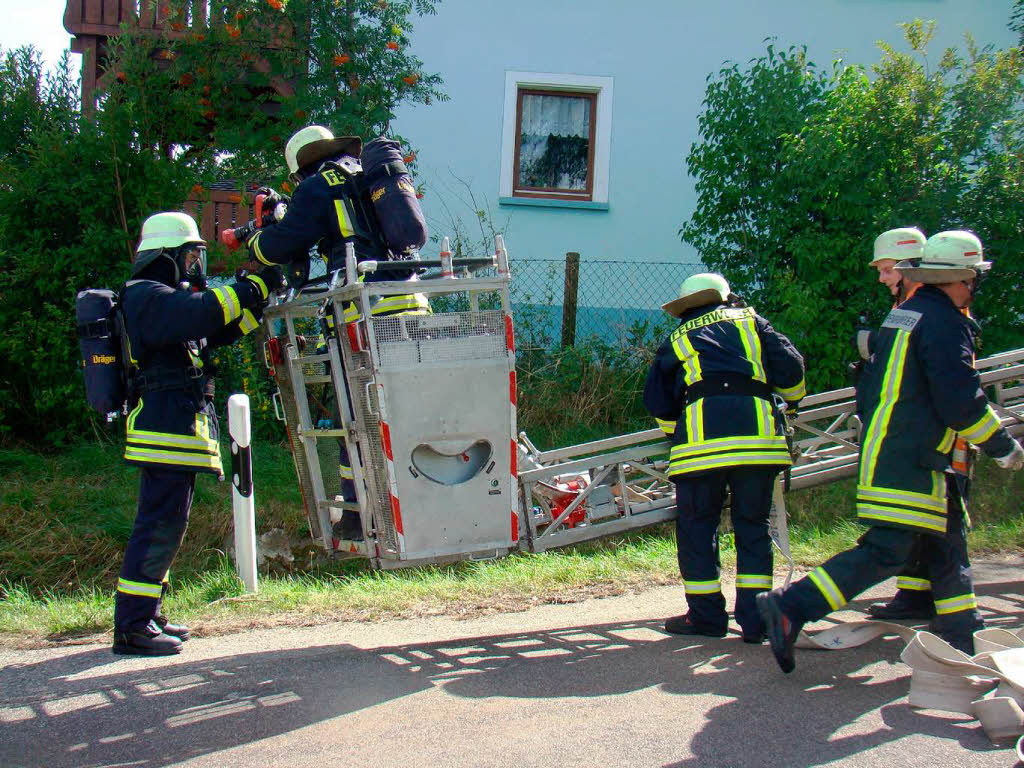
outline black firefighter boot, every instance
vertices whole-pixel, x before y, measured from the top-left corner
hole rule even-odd
[[[191,636],[189,627],[182,624],[176,624],[170,623],[166,616],[159,614],[152,620],[163,633],[177,638],[183,642],[189,640]]]
[[[155,623],[151,621],[146,625],[139,629],[127,632],[115,632],[112,653],[121,655],[162,656],[179,654],[182,648],[182,641],[176,637],[163,633]]]
[[[665,623],[665,631],[672,634],[692,636],[704,636],[716,638],[722,638],[726,636],[728,628],[724,627],[704,626],[696,623],[690,613],[688,613],[684,615],[668,618]]]
[[[927,620],[936,616],[931,591],[920,593],[927,596],[923,599],[919,594],[902,589],[897,591],[893,599],[885,603],[873,603],[868,608],[868,613],[871,618],[883,620]]]
[[[783,612],[779,603],[779,589],[758,594],[755,599],[757,608],[765,627],[765,632],[773,653],[778,664],[784,673],[791,673],[795,668],[794,647],[803,624],[795,622]]]
[[[168,590],[168,581],[162,583],[161,597],[156,606],[156,614],[152,620],[163,633],[177,638],[182,641],[187,641],[190,637],[190,627],[183,625],[170,623],[167,617],[162,614],[162,604]]]
[[[351,510],[344,510],[340,521],[333,526],[334,532],[340,539],[349,540],[359,542],[364,540],[363,532],[359,513]]]

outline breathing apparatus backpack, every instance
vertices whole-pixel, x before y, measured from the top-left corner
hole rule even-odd
[[[371,258],[383,261],[412,259],[427,240],[427,228],[411,177],[405,165],[397,142],[382,137],[367,143],[359,159],[348,157],[326,163],[320,168],[343,178],[348,192],[347,201],[354,218],[353,225],[357,254],[360,259]],[[344,242],[338,242],[333,253],[327,254],[328,271],[343,268],[344,264]],[[411,269],[407,274],[390,272],[387,279],[402,280],[414,273]]]
[[[361,158],[363,177],[363,185],[370,202],[377,229],[384,244],[389,251],[400,258],[409,256],[423,247],[427,239],[427,225],[410,175],[404,163],[398,142],[381,137],[369,142],[362,151]]]
[[[87,289],[78,293],[76,299],[76,317],[87,401],[93,409],[111,421],[124,412],[128,387],[128,372],[124,364],[125,354],[123,331],[123,323],[118,294],[108,289]]]

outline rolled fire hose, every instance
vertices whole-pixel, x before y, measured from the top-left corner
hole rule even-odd
[[[995,627],[974,632],[975,656],[969,656],[954,648],[936,635],[893,623],[876,621],[860,621],[840,624],[812,635],[802,631],[795,645],[800,648],[823,650],[842,650],[857,647],[881,636],[895,634],[908,642],[900,657],[912,670],[909,703],[914,707],[954,712],[975,717],[991,740],[997,743],[1016,738],[1017,759],[1024,760],[1024,631],[1013,632]]]

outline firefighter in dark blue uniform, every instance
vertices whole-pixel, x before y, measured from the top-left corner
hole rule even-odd
[[[728,620],[719,578],[718,528],[727,487],[731,493],[731,512],[737,551],[735,616],[746,642],[761,643],[765,633],[753,601],[756,595],[772,587],[772,556],[768,522],[776,473],[793,462],[772,399],[777,392],[792,408],[805,394],[803,359],[788,339],[750,308],[730,302],[730,289],[722,275],[701,273],[685,280],[677,298],[662,307],[680,321],[680,325],[660,347],[647,376],[643,403],[672,441],[669,473],[676,485],[678,562],[685,586],[688,614],[667,619],[665,628],[670,633],[724,637]]]
[[[254,233],[247,242],[251,259],[266,265],[304,263],[315,246],[331,271],[344,268],[346,243],[353,243],[357,261],[385,260],[391,257],[375,232],[372,222],[373,211],[369,210],[350,177],[361,170],[359,159],[362,147],[360,139],[352,137],[335,138],[329,130],[320,126],[310,126],[300,130],[288,140],[285,151],[286,160],[292,179],[298,183],[282,220],[271,223]],[[431,310],[426,296],[418,292],[380,297],[370,310],[374,317],[398,314],[427,314]],[[346,447],[343,442],[340,448],[339,472],[341,477],[341,494],[346,501],[356,501],[351,465]],[[345,510],[338,531],[339,538],[358,540],[363,538],[359,514]],[[351,301],[343,309],[345,323],[360,320],[359,309]],[[372,275],[366,279],[402,280],[411,274],[390,272],[379,277]],[[333,312],[326,312],[324,333],[335,335]]]
[[[901,261],[921,257],[926,239],[920,229],[904,227],[888,230],[877,237],[874,242],[872,259],[868,265],[878,270],[878,280],[888,288],[896,308],[914,294],[920,285],[908,279],[896,266]],[[920,555],[920,547],[916,547],[906,566],[897,577],[897,591],[891,601],[871,604],[867,611],[872,617],[885,620],[916,619],[931,619],[935,614],[931,586],[927,576],[927,565]],[[862,330],[857,333],[857,347],[864,363],[870,360],[875,331]]]
[[[141,468],[137,515],[126,551],[116,591],[114,654],[167,655],[179,652],[189,628],[168,623],[161,611],[161,600],[167,588],[167,574],[185,533],[197,472],[224,476],[219,455],[218,425],[212,402],[212,377],[206,364],[207,350],[232,342],[258,327],[259,316],[270,292],[282,284],[276,267],[214,289],[194,291],[182,287],[182,280],[201,284],[205,275],[205,245],[191,216],[173,211],[150,216],[144,224],[130,279],[125,286],[121,298],[127,359],[130,373],[125,461]]]
[[[922,258],[900,263],[907,278],[923,283],[914,296],[889,313],[879,332],[874,354],[858,386],[858,408],[863,424],[857,493],[857,516],[870,526],[855,548],[840,553],[790,587],[759,596],[757,602],[777,661],[785,673],[795,668],[793,647],[802,625],[840,608],[863,590],[899,572],[915,546],[920,546],[934,596],[936,632],[957,649],[973,655],[973,631],[981,626],[965,546],[951,545],[949,539],[965,537],[963,500],[949,467],[956,434],[983,448],[1003,468],[1019,470],[1024,463],[1024,450],[1006,431],[988,403],[973,365],[976,323],[961,312],[972,300],[979,273],[987,269],[979,239],[969,232],[942,232],[927,240]]]

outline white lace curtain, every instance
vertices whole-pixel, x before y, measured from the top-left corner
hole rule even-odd
[[[590,99],[580,97],[531,94],[524,94],[522,101],[521,133],[533,136],[547,136],[551,134],[562,137],[573,136],[583,138],[589,138],[590,108]]]
[[[588,168],[587,159],[587,146],[589,142],[591,102],[587,97],[533,94],[527,93],[522,96],[520,127],[519,186],[580,191],[586,189]]]

